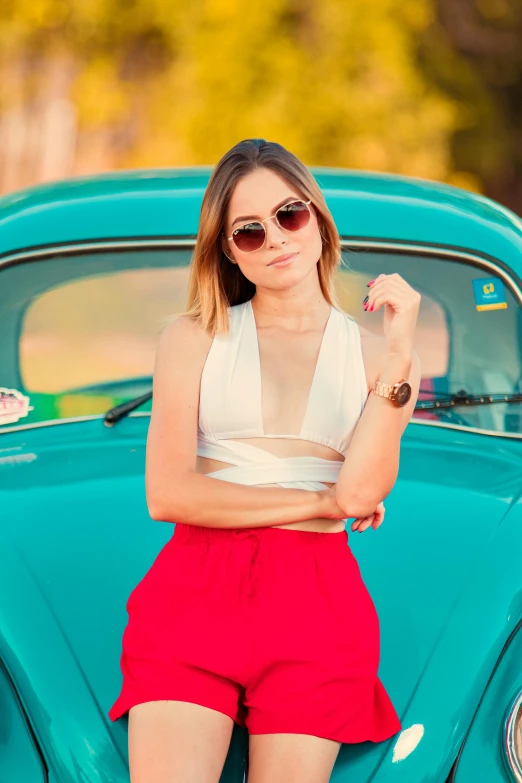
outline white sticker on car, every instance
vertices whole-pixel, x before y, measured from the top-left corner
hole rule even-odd
[[[16,423],[19,419],[28,415],[29,411],[34,410],[34,406],[29,406],[29,397],[24,395],[16,389],[11,389],[4,387],[0,387],[0,426],[7,424]]]

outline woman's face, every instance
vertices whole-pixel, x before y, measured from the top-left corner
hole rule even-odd
[[[322,240],[313,204],[309,204],[311,212],[309,222],[304,228],[294,232],[287,231],[279,227],[275,219],[268,220],[263,224],[266,232],[265,245],[260,249],[252,253],[243,252],[236,247],[233,241],[226,238],[231,236],[234,229],[253,220],[262,220],[274,214],[281,203],[297,199],[308,200],[299,192],[273,171],[266,168],[260,168],[243,177],[236,185],[229,203],[224,229],[223,247],[227,255],[236,262],[247,279],[256,285],[269,288],[286,288],[301,282],[316,266],[322,252]],[[269,265],[280,255],[295,254],[288,265],[280,267]]]

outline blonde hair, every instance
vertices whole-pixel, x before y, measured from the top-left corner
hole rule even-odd
[[[238,143],[227,152],[214,167],[202,201],[197,239],[190,266],[188,286],[187,309],[183,314],[197,320],[202,327],[213,336],[218,332],[229,333],[228,307],[248,301],[255,293],[255,285],[244,276],[237,264],[233,263],[225,256],[221,242],[229,201],[236,185],[241,178],[258,168],[270,169],[299,191],[306,200],[311,199],[316,212],[318,224],[323,240],[323,246],[318,265],[318,274],[321,291],[329,304],[338,307],[333,286],[333,276],[341,261],[341,250],[339,234],[318,184],[304,164],[280,144],[259,139],[247,139]]]

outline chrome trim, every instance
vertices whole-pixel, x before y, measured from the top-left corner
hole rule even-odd
[[[374,250],[381,249],[408,252],[414,252],[418,254],[442,256],[448,258],[456,258],[469,261],[480,266],[485,267],[489,270],[493,270],[515,289],[519,297],[520,303],[522,306],[522,290],[508,273],[489,260],[465,251],[453,250],[428,246],[373,241],[359,240],[350,241],[342,239],[341,244],[346,250],[353,246],[362,247]]]
[[[97,242],[76,243],[69,245],[37,249],[9,255],[0,260],[0,268],[15,260],[28,260],[32,258],[75,252],[86,252],[90,250],[103,250],[137,248],[189,248],[195,246],[195,239],[157,239],[144,237],[138,240],[112,240]],[[406,244],[399,242],[383,242],[368,240],[351,240],[341,238],[341,248],[348,251],[352,246],[376,250],[388,250],[466,260],[476,265],[496,272],[518,295],[522,307],[522,291],[513,278],[493,262],[469,252],[442,248],[426,245]],[[460,425],[416,419],[412,417],[408,423],[456,430],[512,439],[522,439],[522,433],[503,433]],[[60,424],[73,423],[103,418],[104,414],[58,419],[6,428],[0,427],[0,435],[7,433]],[[136,412],[128,415],[132,417],[150,416],[150,412]]]
[[[515,748],[515,725],[517,716],[522,707],[522,689],[513,700],[508,709],[504,725],[504,730],[503,741],[505,757],[509,771],[515,783],[522,783],[522,758],[518,758]]]
[[[92,415],[55,419],[12,427],[0,428],[0,435],[4,434],[8,432],[13,432],[34,429],[49,426],[54,426],[66,424],[71,424],[86,421],[90,421],[104,418],[105,414],[94,414]],[[143,412],[131,412],[126,418],[133,417],[143,417],[151,415],[149,411]]]
[[[408,425],[412,424],[416,425],[462,431],[468,433],[511,439],[518,439],[522,440],[522,433],[504,433],[460,425],[423,420],[416,419],[413,417],[409,420]],[[43,422],[36,422],[32,424],[27,424],[14,427],[0,427],[0,435],[10,432],[20,431],[50,426],[69,424],[99,419],[103,419],[105,414],[94,414],[85,416],[47,420]],[[127,418],[151,417],[151,411],[141,411],[128,413]]]
[[[106,250],[143,248],[144,245],[159,248],[176,248],[183,247],[190,248],[195,246],[195,240],[182,239],[178,240],[174,239],[149,239],[145,238],[141,240],[111,240],[107,241],[82,243],[37,249],[14,253],[0,259],[0,268],[5,265],[14,261],[26,261],[36,257],[43,257],[52,256],[70,253],[77,251],[82,253],[94,250]]]
[[[468,426],[445,423],[428,420],[415,419],[413,416],[409,421],[408,424],[415,424],[424,426],[441,427],[445,429],[450,429],[484,435],[514,439],[522,439],[522,433],[510,433],[494,431]]]

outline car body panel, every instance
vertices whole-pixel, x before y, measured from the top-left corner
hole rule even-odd
[[[120,238],[167,237],[196,238],[201,201],[212,167],[196,167],[191,169],[127,172],[64,181],[22,191],[0,199],[0,256],[45,246]],[[310,167],[320,185],[341,236],[347,237],[424,243],[471,250],[498,259],[522,280],[522,221],[513,213],[487,198],[460,189],[426,180],[380,174],[349,172],[328,168]]]
[[[521,622],[508,642],[490,681],[476,713],[456,768],[455,783],[467,783],[474,780],[483,780],[489,783],[504,783],[509,780],[504,749],[504,737],[506,713],[512,701],[522,690],[522,623]],[[522,508],[518,507],[518,525],[522,527]]]
[[[0,506],[5,512],[2,528],[2,594],[25,596],[10,614],[4,605],[1,625],[9,641],[0,654],[16,668],[14,679],[25,687],[24,695],[30,715],[47,715],[45,724],[52,746],[60,742],[59,758],[65,755],[65,745],[80,765],[91,763],[95,752],[97,770],[111,758],[116,768],[125,752],[126,737],[116,728],[113,735],[105,713],[116,695],[120,675],[117,655],[126,618],[125,602],[134,585],[141,579],[173,532],[173,525],[150,520],[145,506],[143,477],[148,416],[131,416],[110,429],[100,419],[32,430],[30,444],[21,447],[18,433],[5,434],[0,440],[0,463],[5,480],[0,482]],[[435,444],[440,431],[410,423],[403,447],[399,480],[387,503],[387,524],[376,534],[349,533],[349,541],[381,618],[381,676],[406,728],[421,723],[426,733],[417,749],[399,764],[392,761],[395,741],[343,748],[338,764],[350,767],[350,780],[364,782],[384,754],[383,767],[389,780],[418,781],[419,767],[437,771],[437,764],[449,763],[473,714],[490,671],[511,627],[506,612],[518,574],[518,555],[512,547],[513,565],[504,556],[494,592],[484,576],[501,562],[497,549],[506,546],[506,513],[520,493],[521,456],[510,439],[498,439],[498,447],[484,457],[484,435],[456,432]],[[447,719],[448,711],[464,716],[459,733]],[[471,645],[469,632],[487,611],[489,620],[475,629]],[[522,615],[522,604],[513,608],[512,618]],[[81,724],[70,720],[71,712],[82,716]],[[474,603],[486,593],[487,607]],[[30,625],[22,607],[38,621]]]

